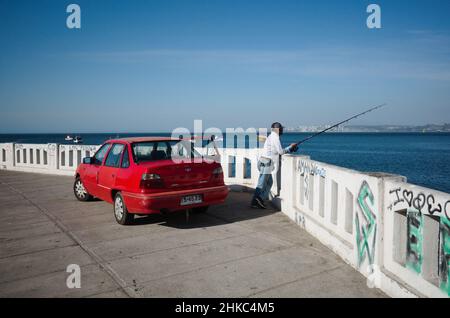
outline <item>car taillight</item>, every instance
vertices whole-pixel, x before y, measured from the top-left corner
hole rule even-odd
[[[144,175],[143,173],[140,183],[140,187],[143,188],[160,188],[164,186],[163,180],[162,179],[160,175],[151,173],[145,173]]]
[[[223,171],[222,167],[217,167],[219,168],[215,168],[212,172],[213,179],[214,178],[222,178],[223,176]]]

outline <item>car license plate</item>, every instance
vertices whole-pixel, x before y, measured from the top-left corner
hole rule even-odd
[[[202,203],[202,196],[200,195],[188,195],[190,196],[186,196],[182,197],[180,205],[184,206],[185,205],[190,205],[195,204]]]

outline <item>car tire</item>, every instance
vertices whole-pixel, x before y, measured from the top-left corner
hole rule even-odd
[[[134,219],[134,215],[128,212],[124,201],[122,196],[120,192],[119,192],[115,195],[113,207],[114,212],[114,216],[117,222],[122,225],[128,225],[133,223]]]
[[[209,207],[210,206],[200,206],[202,207],[198,207],[192,208],[192,212],[195,213],[203,213],[207,212],[207,211]]]
[[[73,187],[75,197],[80,201],[86,202],[87,201],[91,200],[93,197],[88,193],[79,177],[78,176],[75,180]]]

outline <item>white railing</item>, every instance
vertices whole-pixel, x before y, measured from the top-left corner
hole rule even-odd
[[[329,247],[349,264],[366,276],[370,285],[378,287],[391,296],[413,297],[417,296],[434,297],[450,297],[450,195],[437,191],[406,183],[406,177],[381,173],[364,173],[312,160],[306,156],[284,155],[282,159],[280,172],[274,176],[274,185],[271,192],[273,201],[290,218]],[[44,145],[0,143],[0,169],[71,175],[84,157],[93,155],[99,146],[48,144]],[[254,188],[258,180],[257,159],[261,149],[219,149],[226,184],[239,188]]]
[[[99,146],[79,145],[38,144],[24,144],[4,143],[0,145],[0,169],[4,169],[20,171],[43,173],[67,175],[72,175],[83,158],[94,154]]]
[[[11,150],[10,148],[12,144],[10,144],[0,143],[0,167],[5,168],[6,168],[7,162],[9,160],[11,160],[12,159],[8,156],[11,156]]]
[[[376,253],[371,249],[364,251],[362,247],[358,250],[356,237],[361,234],[361,227],[366,226],[370,235],[369,239],[376,238],[376,216],[380,210],[380,201],[375,199],[381,197],[379,192],[378,181],[376,177],[311,160],[307,157],[290,157],[283,160],[285,165],[289,165],[284,171],[282,193],[283,198],[290,196],[290,217],[298,223],[321,237],[325,244],[336,246],[335,251],[348,262],[356,267],[365,264],[372,265]],[[285,178],[289,178],[288,173],[291,174],[292,183],[290,189],[284,182]],[[359,224],[359,228],[355,225]]]
[[[58,148],[59,168],[60,170],[72,172],[75,170],[85,157],[89,157],[95,154],[99,146],[82,145],[60,145]]]
[[[13,157],[15,166],[35,169],[46,169],[48,165],[48,153],[49,145],[33,144],[15,144]]]
[[[254,188],[258,178],[257,161],[259,149],[228,149],[218,149],[221,156],[221,162],[223,169],[225,183],[232,185],[249,187],[250,188]]]
[[[448,194],[406,183],[406,177],[381,173],[364,173],[315,161],[308,157],[287,155],[283,157],[281,173],[282,185],[280,197],[282,211],[297,223],[329,247],[355,268],[368,278],[368,284],[378,287],[391,296],[402,296],[449,297],[450,293],[449,275],[450,255],[450,195]]]
[[[445,193],[401,182],[387,181],[384,185],[384,244],[383,257],[385,270],[406,283],[419,294],[428,296],[439,297],[444,294],[450,297],[450,195]]]

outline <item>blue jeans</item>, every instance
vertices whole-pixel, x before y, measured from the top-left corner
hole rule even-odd
[[[265,158],[261,158],[258,164],[258,168],[260,172],[257,187],[256,187],[252,201],[253,201],[258,197],[264,200],[267,200],[271,189],[273,184],[272,169],[273,169],[272,164],[272,160]]]

